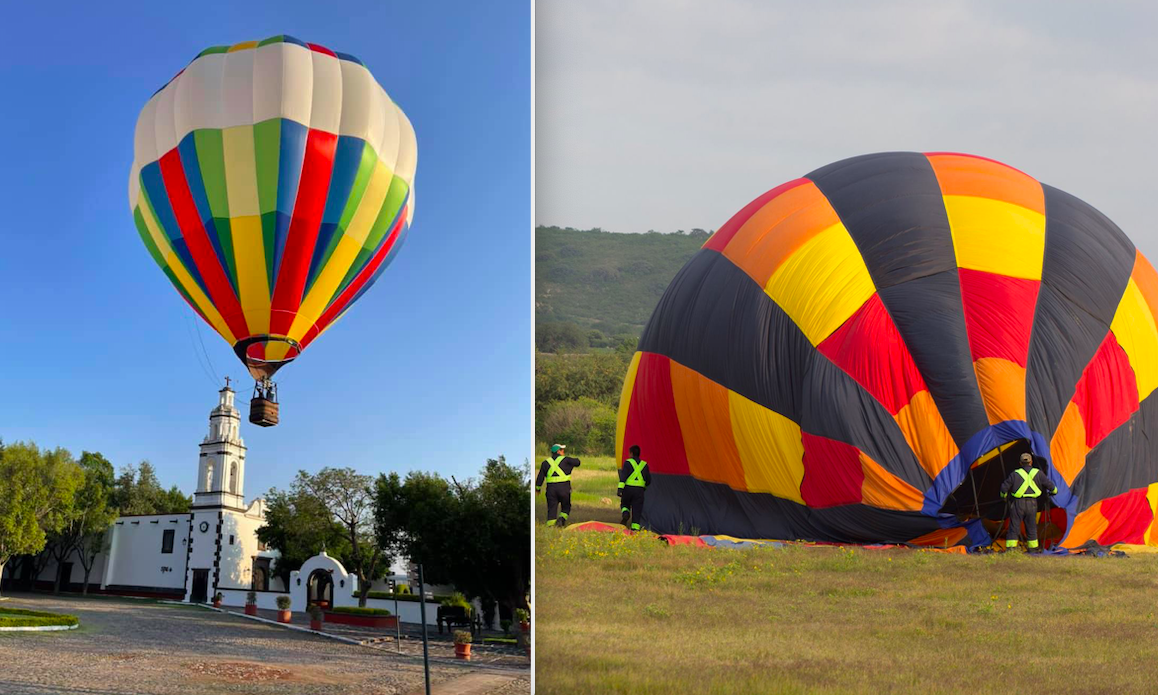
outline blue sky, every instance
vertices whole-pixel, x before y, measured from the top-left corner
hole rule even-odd
[[[360,57],[415,126],[419,149],[415,219],[405,246],[374,287],[296,362],[279,372],[282,425],[264,430],[245,422],[247,498],[287,484],[297,470],[349,465],[363,472],[429,470],[463,478],[500,453],[519,463],[531,451],[530,224],[530,3],[515,0],[499,3],[91,3],[56,9],[25,3],[6,10],[7,37],[0,51],[0,148],[5,154],[0,175],[0,438],[104,453],[118,467],[146,459],[155,465],[162,483],[193,491],[199,445],[224,374],[240,381],[239,398],[247,400],[252,381],[225,342],[196,317],[153,262],[134,229],[126,193],[137,113],[150,96],[205,47],[287,34]]]

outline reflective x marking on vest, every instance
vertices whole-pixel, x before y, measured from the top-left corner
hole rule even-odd
[[[647,461],[641,461],[637,462],[633,459],[628,459],[627,461],[633,469],[625,482],[626,485],[644,487],[646,484],[642,475],[642,471]]]
[[[570,480],[570,476],[564,473],[560,467],[561,462],[565,457],[561,455],[553,459],[547,459],[548,465],[548,470],[546,478],[546,482],[565,482]]]
[[[1021,498],[1026,496],[1033,497],[1040,497],[1041,491],[1034,481],[1034,477],[1033,473],[1026,473],[1021,467],[1014,470],[1022,477],[1023,481],[1020,487],[1013,495],[1016,498]],[[1026,495],[1027,489],[1032,489],[1032,494]]]

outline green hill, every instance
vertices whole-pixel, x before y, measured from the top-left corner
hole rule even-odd
[[[586,330],[597,330],[607,336],[627,335],[638,337],[664,290],[676,273],[702,245],[709,235],[708,231],[697,229],[687,233],[662,234],[657,232],[638,234],[606,232],[600,229],[584,230],[539,226],[536,230],[536,321],[538,325],[550,323],[573,323]]]

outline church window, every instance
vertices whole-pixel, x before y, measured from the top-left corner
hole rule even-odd
[[[230,480],[230,484],[229,486],[230,492],[236,494],[237,492],[237,463],[235,462],[231,464]]]
[[[212,461],[208,461],[206,468],[206,478],[204,488],[207,492],[213,489],[213,485],[214,465]]]
[[[229,544],[232,545],[234,544],[234,535],[230,535],[229,540]]]
[[[161,552],[164,554],[170,554],[173,552],[174,538],[175,531],[171,529],[166,529],[163,533],[162,547]]]

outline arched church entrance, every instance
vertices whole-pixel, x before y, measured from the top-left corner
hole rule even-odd
[[[308,605],[321,604],[325,607],[333,606],[333,581],[328,571],[321,569],[316,569],[310,575],[307,584],[307,601]]]

